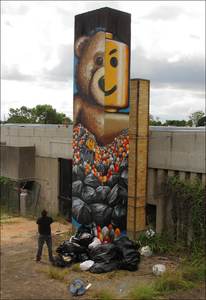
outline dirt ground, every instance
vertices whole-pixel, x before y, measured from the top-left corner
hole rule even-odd
[[[139,266],[139,270],[135,272],[123,271],[116,271],[104,274],[95,274],[80,271],[72,267],[67,269],[59,269],[51,266],[48,261],[47,250],[45,246],[44,253],[41,263],[36,263],[35,259],[37,240],[37,228],[35,221],[23,218],[13,218],[1,224],[1,299],[17,300],[44,299],[48,300],[51,299],[55,300],[60,299],[74,299],[68,291],[68,287],[73,280],[79,278],[87,282],[92,284],[91,287],[81,299],[93,299],[97,290],[106,290],[116,295],[115,299],[129,299],[128,296],[130,289],[144,282],[149,283],[155,278],[152,272],[152,266],[156,263],[165,263],[167,270],[175,270],[179,263],[178,258],[173,258],[154,256],[147,258],[142,258]],[[53,247],[54,250],[61,240],[71,233],[71,226],[58,223],[52,224],[52,232],[54,244]],[[202,288],[184,292],[180,292],[167,297],[168,300],[177,299],[194,300],[205,299],[204,290]],[[59,280],[51,278],[49,274],[50,270],[61,272],[66,272],[64,279]]]

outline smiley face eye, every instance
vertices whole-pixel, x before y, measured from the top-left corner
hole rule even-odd
[[[118,61],[116,57],[112,57],[110,60],[110,63],[112,67],[117,67],[118,63]]]
[[[103,65],[103,57],[101,56],[97,56],[95,60],[96,65],[101,66]]]

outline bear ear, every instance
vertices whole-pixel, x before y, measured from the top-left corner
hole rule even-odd
[[[77,57],[81,57],[82,53],[83,50],[88,43],[90,39],[90,37],[85,36],[81,36],[83,37],[78,38],[75,43],[74,50]]]

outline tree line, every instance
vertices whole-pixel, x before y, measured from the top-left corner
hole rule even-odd
[[[43,105],[38,105],[32,108],[29,108],[25,106],[23,106],[19,108],[10,108],[9,111],[8,119],[2,123],[15,123],[46,124],[64,124],[69,125],[73,123],[71,119],[63,113],[57,112],[51,105],[45,104]]]
[[[73,121],[67,116],[63,113],[57,112],[51,105],[46,104],[42,105],[38,105],[32,108],[29,108],[25,106],[18,108],[10,108],[9,111],[8,119],[2,123],[19,123],[42,124],[64,124],[68,125],[73,124]],[[166,120],[165,122],[161,121],[159,117],[155,117],[150,114],[150,120],[149,124],[152,126],[170,126],[183,127],[202,126],[206,126],[206,117],[203,111],[196,111],[189,115],[187,120]]]
[[[201,126],[205,126],[206,124],[206,117],[203,111],[197,111],[192,113],[188,116],[188,120],[171,120],[161,121],[159,117],[155,117],[152,115],[150,115],[150,120],[149,124],[152,126],[166,126],[185,127],[190,127],[194,126],[196,127]]]

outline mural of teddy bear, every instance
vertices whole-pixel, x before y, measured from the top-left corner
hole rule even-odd
[[[76,76],[76,83],[78,91],[74,98],[74,125],[80,123],[92,133],[95,135],[97,142],[101,145],[105,145],[110,143],[120,134],[123,129],[128,128],[128,123],[129,121],[128,114],[118,112],[118,108],[123,108],[128,106],[128,72],[127,59],[128,55],[126,50],[122,50],[122,48],[126,49],[126,45],[111,39],[106,39],[108,34],[102,31],[100,31],[91,36],[83,36],[77,39],[75,43],[75,54],[78,59],[78,62],[75,74]]]

